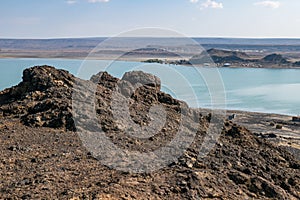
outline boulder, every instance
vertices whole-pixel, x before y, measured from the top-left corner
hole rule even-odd
[[[126,72],[121,79],[129,82],[135,87],[136,87],[136,85],[144,86],[148,86],[156,88],[159,91],[161,87],[161,81],[157,76],[147,73],[140,71],[134,71],[130,72]]]

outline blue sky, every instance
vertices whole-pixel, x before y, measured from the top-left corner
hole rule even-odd
[[[50,38],[73,37],[90,37],[113,36],[125,31],[138,28],[149,27],[156,27],[174,30],[188,36],[201,37],[245,37],[300,38],[300,0],[247,0],[243,1],[239,0],[4,0],[0,2],[0,38]]]

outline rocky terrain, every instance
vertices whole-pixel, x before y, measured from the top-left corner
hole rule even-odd
[[[298,61],[294,62],[289,60],[280,54],[276,53],[273,53],[262,57],[254,56],[250,56],[244,52],[227,50],[217,49],[210,49],[206,51],[208,52],[203,52],[202,54],[195,56],[192,57],[189,61],[190,63],[194,65],[206,63],[211,63],[212,61],[218,66],[223,66],[227,64],[228,64],[239,67],[253,67],[257,68],[261,67],[268,68],[266,67],[279,68],[283,68],[298,67],[300,66]]]
[[[63,70],[59,70],[49,66],[40,66],[26,69],[23,74],[23,81],[18,85],[0,92],[0,171],[1,175],[0,186],[0,199],[170,199],[300,199],[300,163],[293,154],[283,147],[230,121],[224,119],[223,129],[214,146],[205,157],[197,157],[212,120],[211,114],[189,108],[186,103],[175,99],[159,90],[161,85],[159,78],[142,72],[130,72],[125,74],[121,80],[114,77],[103,71],[95,75],[88,81],[81,80]],[[188,136],[192,135],[194,139],[190,143],[183,137],[182,144],[189,144],[180,156],[157,170],[146,172],[118,170],[109,164],[103,164],[101,155],[87,149],[80,135],[83,130],[92,131],[100,127],[115,146],[133,152],[152,152],[167,145],[182,130]],[[112,99],[117,99],[128,104],[128,116],[121,115],[117,120]],[[146,137],[152,130],[146,128],[154,122],[164,122],[151,137]],[[157,110],[152,109],[154,105],[160,105],[165,111],[165,119],[155,118]],[[107,160],[122,167],[121,161],[114,159],[118,156],[104,151]],[[95,119],[91,118],[92,112],[84,107],[84,101],[94,102]],[[78,111],[74,113],[74,91],[82,101],[76,104]],[[94,98],[84,96],[95,87]],[[140,129],[138,133],[127,134],[134,128]],[[77,91],[75,83],[85,89]],[[142,169],[146,163],[140,163]]]

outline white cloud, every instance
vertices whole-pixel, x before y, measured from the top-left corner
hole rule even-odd
[[[280,7],[281,3],[278,1],[262,1],[254,3],[255,6],[259,6],[271,8],[275,9]]]
[[[206,2],[203,2],[201,5],[201,9],[208,8],[221,9],[223,8],[223,4],[221,3],[215,2],[217,1],[210,0],[206,0]]]
[[[108,2],[111,0],[86,0],[90,3],[103,3]]]
[[[190,0],[191,3],[196,3],[200,0]]]
[[[74,4],[78,2],[75,0],[67,0],[66,3],[69,4]]]

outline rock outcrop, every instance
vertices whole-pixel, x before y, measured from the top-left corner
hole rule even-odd
[[[294,63],[285,58],[280,54],[271,54],[266,56],[262,58],[259,58],[251,56],[243,52],[217,49],[210,49],[206,51],[208,52],[203,52],[202,54],[195,56],[192,57],[189,61],[191,64],[196,65],[202,65],[206,63],[210,64],[214,63],[218,65],[216,66],[221,66],[225,64],[225,63],[234,64],[238,66],[257,67],[279,66],[292,67],[292,66],[297,67],[299,66],[299,62],[294,62]]]
[[[0,168],[2,179],[0,183],[0,196],[4,198],[14,197],[23,199],[52,197],[61,198],[95,198],[110,199],[114,198],[163,199],[167,198],[180,199],[300,199],[300,162],[284,149],[268,142],[266,138],[260,138],[246,129],[231,122],[225,122],[220,136],[215,145],[205,158],[198,158],[212,116],[205,116],[198,110],[189,108],[186,103],[175,99],[169,95],[160,91],[161,81],[153,75],[141,72],[127,72],[122,79],[115,78],[106,72],[101,72],[93,76],[90,81],[79,80],[64,70],[57,70],[49,65],[25,69],[23,76],[23,81],[18,85],[0,93],[0,105],[1,157]],[[79,131],[83,128],[92,129],[99,126],[110,140],[121,149],[126,149],[131,152],[151,152],[168,144],[178,133],[179,129],[188,135],[194,131],[193,140],[178,159],[174,160],[160,170],[147,173],[138,174],[119,171],[103,166],[100,162],[93,158],[93,152],[85,152],[75,130]],[[78,106],[81,117],[77,122],[74,118],[72,108],[72,96],[74,91],[87,100],[95,103],[94,107],[97,119],[90,119],[91,113],[79,101]],[[83,95],[94,87],[95,100]],[[75,82],[82,85],[85,90],[76,92]],[[115,108],[114,100],[119,100],[126,103],[119,105],[120,110]],[[163,126],[148,129],[153,121]],[[128,115],[124,117],[122,111],[128,104]],[[109,153],[108,157],[115,163],[116,155]],[[131,133],[132,128],[140,128],[139,132]],[[161,105],[157,111],[152,107],[156,105]],[[165,113],[156,114],[161,110],[165,110]],[[182,139],[182,144],[189,142]],[[18,121],[24,124],[19,126]],[[164,119],[158,117],[164,115]]]
[[[208,52],[203,52],[202,54],[195,56],[190,59],[190,62],[195,65],[199,64],[210,63],[212,62],[217,63],[230,63],[245,62],[249,57],[246,53],[234,51],[225,50],[215,49],[210,49],[206,51]]]
[[[289,64],[289,61],[285,59],[282,55],[278,54],[272,54],[265,56],[262,60],[265,62],[267,62],[275,64]]]
[[[5,90],[0,93],[0,113],[5,117],[12,116],[21,119],[22,123],[30,126],[39,127],[65,128],[68,130],[75,130],[74,122],[72,118],[71,107],[72,87],[74,80],[74,76],[64,70],[58,70],[53,67],[47,66],[38,66],[40,67],[35,67],[24,70],[23,75],[23,81],[16,86]]]

